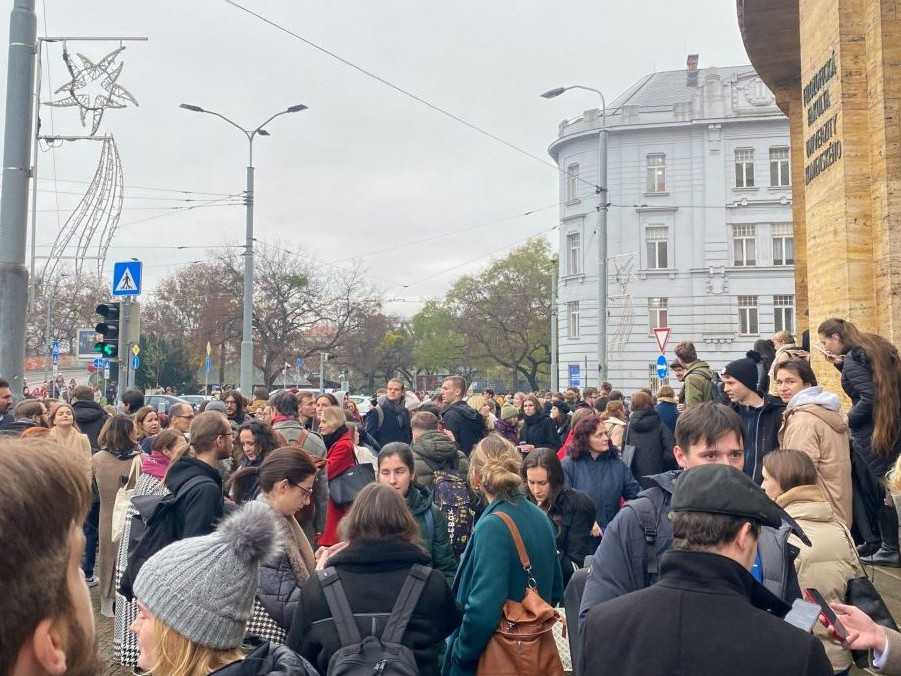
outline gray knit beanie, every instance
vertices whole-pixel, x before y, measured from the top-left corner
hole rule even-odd
[[[213,533],[205,536],[188,538],[170,544],[149,558],[141,568],[134,585],[134,595],[160,621],[194,643],[217,649],[231,649],[241,645],[247,623],[251,617],[259,580],[259,565],[277,551],[277,526],[272,508],[260,501],[251,501],[224,519]]]

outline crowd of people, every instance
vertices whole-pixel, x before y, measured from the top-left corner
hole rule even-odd
[[[0,381],[0,533],[6,534],[0,569],[9,591],[0,598],[0,674],[99,674],[89,587],[97,587],[99,614],[113,623],[113,658],[132,672],[174,676],[217,674],[563,674],[557,641],[567,640],[575,674],[760,674],[847,674],[855,661],[887,673],[901,673],[901,639],[889,617],[867,615],[854,605],[867,579],[867,565],[901,566],[893,492],[901,492],[901,472],[893,473],[901,447],[901,362],[894,345],[843,320],[831,319],[819,325],[817,349],[840,371],[842,388],[853,404],[845,416],[838,393],[820,387],[807,354],[785,331],[715,373],[690,342],[677,344],[672,369],[681,386],[623,394],[610,385],[559,392],[472,392],[461,376],[448,376],[434,396],[407,393],[401,380],[391,379],[364,417],[352,400],[327,393],[257,391],[250,399],[233,389],[198,408],[177,403],[164,414],[145,404],[141,391],[126,391],[120,408],[104,408],[91,387],[76,385],[66,397],[44,396],[13,402],[8,383]],[[568,620],[568,640],[553,635],[562,613]]]

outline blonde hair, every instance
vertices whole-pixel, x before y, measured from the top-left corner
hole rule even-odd
[[[325,408],[322,414],[322,420],[338,426],[343,425],[347,422],[345,411],[340,406],[330,406]]]
[[[161,676],[206,676],[212,672],[230,663],[243,659],[244,655],[239,648],[216,649],[194,643],[155,617],[152,618],[156,643],[157,660],[148,671]]]
[[[520,456],[513,444],[499,434],[492,433],[481,440],[472,452],[470,459],[470,480],[476,478],[482,491],[496,499],[516,500],[522,497],[522,478],[520,474],[521,461]]]

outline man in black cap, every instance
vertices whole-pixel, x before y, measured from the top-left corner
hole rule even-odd
[[[787,516],[749,477],[729,465],[707,464],[686,471],[676,484],[671,507],[673,549],[662,556],[660,580],[654,585],[593,607],[582,626],[581,674],[616,674],[620,676],[659,674],[754,676],[761,674],[830,676],[833,672],[820,640],[780,619],[791,607],[762,586],[749,572],[756,558],[759,535],[763,526],[778,528]]]
[[[786,404],[777,398],[765,393],[762,387],[765,380],[766,373],[758,353],[751,351],[743,358],[730,362],[721,373],[721,380],[732,407],[741,418],[744,431],[744,472],[758,484],[762,484],[762,465],[764,456],[771,451],[779,448],[778,434]]]

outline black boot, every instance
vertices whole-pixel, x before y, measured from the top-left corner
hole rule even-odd
[[[871,556],[862,558],[863,563],[870,565],[877,565],[901,568],[901,555],[899,555],[899,529],[898,516],[894,505],[884,505],[881,509],[879,515],[879,529],[882,540],[882,544],[878,551]]]

